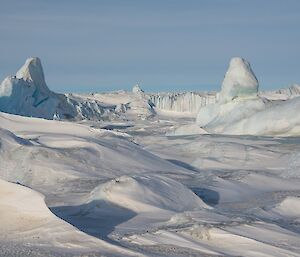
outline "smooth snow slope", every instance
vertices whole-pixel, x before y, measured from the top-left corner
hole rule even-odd
[[[0,198],[1,213],[7,218],[0,220],[0,226],[4,227],[9,224],[7,232],[0,239],[0,254],[7,256],[22,256],[31,249],[31,256],[81,256],[108,256],[129,255],[133,252],[149,256],[264,256],[299,256],[300,243],[297,210],[300,183],[299,162],[300,140],[296,138],[243,137],[214,135],[166,136],[166,131],[181,124],[188,125],[192,120],[172,117],[168,120],[138,120],[129,126],[113,123],[85,122],[81,124],[24,117],[0,112],[0,178],[14,182],[19,182],[31,188],[13,184],[11,198]],[[19,219],[18,212],[25,218],[28,212],[34,213],[36,207],[45,218],[41,224],[38,214],[30,224]],[[32,190],[45,194],[45,202],[55,216],[50,213],[43,201],[43,197]],[[13,216],[5,210],[15,210]],[[26,191],[19,194],[18,187]],[[96,128],[107,126],[110,130]],[[38,224],[33,230],[30,225]],[[27,200],[33,204],[28,207]],[[120,245],[115,248],[111,244]]]
[[[88,203],[98,200],[105,200],[129,209],[137,213],[146,212],[156,212],[161,210],[165,210],[177,212],[181,212],[191,210],[197,210],[203,208],[210,208],[205,204],[190,190],[181,184],[172,179],[156,175],[135,175],[133,176],[123,176],[112,180],[95,188],[90,194],[88,198]]]
[[[71,191],[73,184],[82,180],[92,180],[91,186],[103,179],[107,179],[128,174],[137,174],[155,171],[157,173],[170,173],[175,172],[184,176],[186,172],[172,164],[155,156],[144,150],[131,141],[130,136],[121,133],[105,130],[91,128],[87,126],[69,122],[55,121],[24,117],[2,113],[0,113],[0,128],[7,129],[23,139],[19,139],[13,135],[16,140],[8,139],[5,131],[1,131],[0,166],[0,175],[7,180],[18,181],[22,183],[35,188],[44,193],[49,189],[55,194]]]
[[[105,242],[87,235],[57,217],[49,210],[44,201],[44,196],[24,186],[15,184],[0,180],[0,213],[1,229],[0,240],[22,242],[30,243],[33,246],[47,245],[49,247],[60,248],[60,251],[71,251],[75,249],[78,253],[82,253],[100,250],[104,254],[114,253],[117,256],[137,256],[132,252],[109,244]]]

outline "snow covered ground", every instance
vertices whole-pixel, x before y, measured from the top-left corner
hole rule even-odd
[[[24,117],[0,113],[0,178],[0,223],[1,229],[0,252],[8,256],[124,256],[300,256],[299,224],[300,192],[300,140],[296,137],[281,138],[248,136],[194,135],[167,135],[177,127],[194,123],[193,118],[169,117],[160,116],[160,120],[138,120],[134,123],[104,122],[67,122]]]
[[[15,77],[8,77],[0,86],[0,182],[0,256],[181,256],[300,256],[300,144],[299,87],[295,85],[289,89],[270,92],[258,92],[258,81],[248,62],[235,57],[231,62],[220,93],[202,94],[190,93],[146,94],[138,85],[134,86],[132,92],[121,91],[105,93],[77,94],[60,95],[50,91],[47,87],[39,58],[30,58]]]

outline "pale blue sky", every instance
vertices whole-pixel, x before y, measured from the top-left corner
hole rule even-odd
[[[293,83],[300,83],[300,0],[253,0],[249,1],[237,0],[87,0],[50,0],[0,0],[0,78],[13,74],[29,56],[39,56],[42,61],[48,85],[53,90],[61,92],[82,92],[124,89],[129,89],[138,81],[146,91],[218,90],[231,57],[241,56],[249,60],[260,82],[262,90],[280,87]]]

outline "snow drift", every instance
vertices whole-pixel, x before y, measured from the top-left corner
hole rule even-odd
[[[120,247],[112,245],[106,242],[86,234],[80,231],[71,225],[55,216],[48,208],[45,203],[43,195],[31,189],[24,186],[8,182],[0,179],[0,210],[1,230],[0,239],[23,242],[24,240],[32,247],[35,245],[39,246],[46,245],[52,247],[58,247],[60,251],[64,248],[69,249],[70,247],[75,248],[80,252],[84,253],[93,250],[99,250],[105,255],[113,252],[115,256],[139,256],[139,255]]]
[[[208,208],[206,204],[203,203],[201,199],[190,190],[180,183],[175,181],[172,179],[156,175],[135,175],[133,176],[121,176],[97,187],[90,193],[87,202],[93,204],[93,201],[100,200],[104,200],[129,209],[137,213],[146,212],[154,212],[160,210],[165,210],[178,212],[195,210],[203,208]]]

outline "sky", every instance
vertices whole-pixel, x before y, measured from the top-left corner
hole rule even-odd
[[[0,79],[15,74],[29,56],[37,56],[41,58],[47,83],[51,90],[59,92],[81,92],[104,91],[123,89],[130,90],[134,84],[138,83],[147,92],[171,91],[204,91],[219,90],[231,57],[240,56],[249,61],[260,83],[260,89],[265,90],[288,86],[293,83],[300,83],[300,0],[294,0],[161,0],[35,0],[0,0]]]

